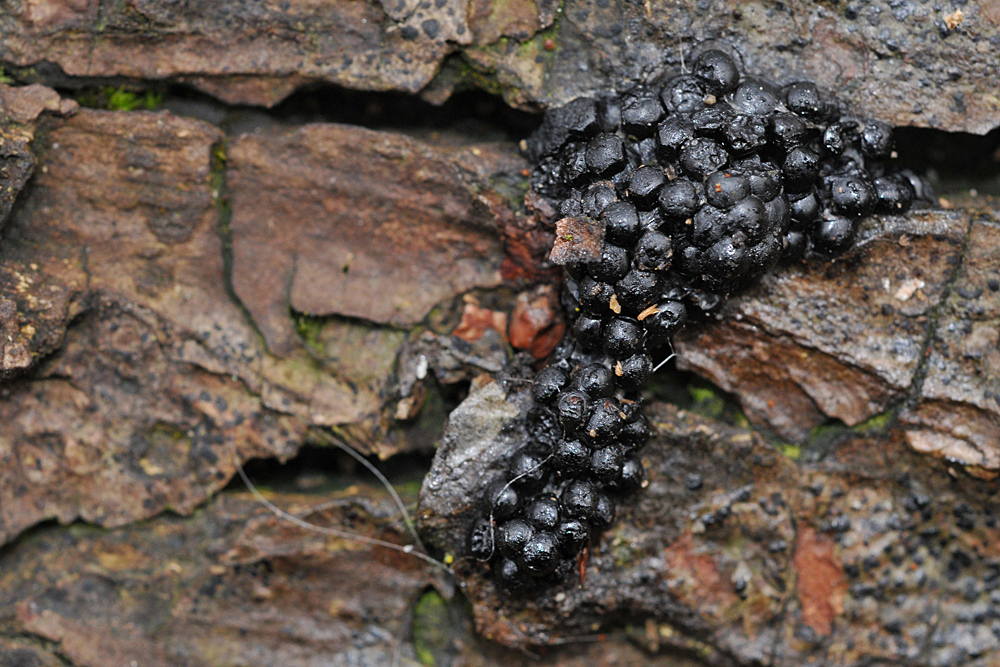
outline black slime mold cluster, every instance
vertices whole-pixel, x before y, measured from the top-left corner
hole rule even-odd
[[[510,457],[508,472],[489,489],[483,514],[470,535],[470,554],[491,564],[501,585],[510,590],[566,579],[591,536],[614,523],[617,500],[642,486],[644,471],[637,452],[649,438],[638,392],[653,369],[652,351],[669,340],[692,314],[714,309],[723,297],[752,282],[782,259],[841,255],[853,246],[859,219],[873,213],[905,213],[916,201],[930,201],[929,187],[918,175],[892,169],[893,139],[890,125],[853,117],[808,81],[783,86],[741,75],[733,56],[712,48],[697,56],[690,71],[661,83],[595,98],[581,98],[547,112],[540,127],[525,144],[528,156],[535,164],[531,186],[557,208],[561,218],[575,218],[603,235],[602,249],[591,261],[567,265],[563,301],[573,323],[569,334],[533,381],[533,405],[526,417],[527,442]]]

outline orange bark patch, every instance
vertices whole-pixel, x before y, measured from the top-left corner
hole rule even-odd
[[[560,281],[562,274],[561,268],[550,264],[547,258],[553,244],[553,233],[540,222],[555,215],[554,209],[545,201],[529,192],[525,199],[525,204],[532,213],[522,216],[514,214],[505,200],[493,191],[481,191],[480,197],[496,220],[503,244],[504,258],[501,267],[502,279],[507,282],[549,283]]]
[[[831,538],[814,530],[811,526],[804,526],[798,531],[793,559],[793,566],[798,576],[797,593],[802,611],[802,621],[822,637],[830,635],[834,618],[843,612],[843,598],[847,587],[841,564],[835,553],[835,544]]]
[[[471,343],[479,340],[490,329],[496,330],[506,342],[507,317],[506,313],[491,310],[472,303],[465,303],[460,324],[453,330],[452,335]]]
[[[557,310],[555,288],[547,285],[530,292],[520,294],[512,314],[509,329],[509,338],[512,346],[519,349],[526,349],[537,359],[545,358],[555,347],[565,331],[565,325]]]
[[[739,600],[732,591],[732,585],[724,579],[719,570],[715,559],[709,554],[696,552],[692,535],[687,534],[665,550],[664,554],[669,574],[673,578],[684,577],[684,589],[688,591],[688,603],[696,607],[707,605],[718,607],[717,611]]]

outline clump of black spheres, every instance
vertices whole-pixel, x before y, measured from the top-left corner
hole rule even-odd
[[[701,51],[688,73],[620,94],[578,99],[547,112],[540,128],[526,142],[526,153],[535,164],[531,185],[564,216],[590,222],[603,236],[603,250],[592,261],[567,266],[564,299],[572,325],[566,339],[533,381],[533,404],[525,424],[527,440],[487,495],[482,516],[470,535],[471,555],[490,562],[501,584],[512,591],[536,582],[566,578],[592,534],[613,524],[617,500],[643,485],[643,469],[637,453],[649,437],[638,392],[653,368],[652,353],[685,324],[691,310],[709,310],[783,259],[842,255],[854,245],[859,219],[874,213],[904,213],[916,202],[930,199],[929,188],[919,176],[892,168],[893,140],[890,126],[853,117],[809,81],[781,85],[742,75],[734,59],[722,50]]]
[[[509,458],[506,472],[493,482],[484,500],[483,513],[470,534],[470,552],[474,557],[491,562],[500,583],[508,590],[520,590],[531,582],[560,581],[576,569],[579,555],[592,534],[613,525],[617,502],[643,485],[643,466],[636,453],[648,440],[649,428],[640,410],[641,399],[637,392],[651,369],[651,358],[641,350],[619,363],[606,355],[589,351],[570,335],[558,349],[548,365],[535,375],[532,386],[533,404],[525,418],[526,443]]]
[[[930,199],[926,184],[916,174],[892,168],[893,136],[889,125],[848,115],[836,100],[823,96],[812,82],[796,82],[783,86],[741,74],[732,56],[715,49],[700,52],[688,73],[618,95],[577,99],[562,107],[550,109],[538,131],[527,142],[527,155],[537,164],[531,179],[534,189],[559,204],[560,215],[594,220],[605,229],[605,256],[599,267],[568,267],[576,290],[588,290],[579,299],[592,309],[630,268],[656,276],[656,291],[700,292],[727,295],[748,284],[783,258],[796,259],[810,255],[837,256],[852,248],[860,219],[873,213],[905,213],[916,201]],[[647,294],[634,295],[641,302]]]

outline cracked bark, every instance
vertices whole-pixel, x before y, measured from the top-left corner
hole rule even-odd
[[[509,102],[526,106],[565,101],[608,85],[633,86],[665,68],[680,69],[686,49],[707,38],[723,39],[735,46],[750,69],[777,81],[814,80],[827,89],[848,93],[861,113],[897,124],[984,133],[1000,122],[1000,105],[994,93],[999,83],[993,53],[1000,30],[1000,13],[993,1],[964,3],[959,9],[916,2],[871,2],[862,7],[791,0],[780,5],[714,0],[695,6],[674,0],[639,5],[629,2],[513,2],[495,6],[446,0],[431,4],[408,1],[267,5],[240,4],[224,11],[148,0],[127,5],[89,1],[33,0],[0,15],[0,31],[8,37],[0,47],[0,59],[42,82],[61,85],[81,78],[174,81],[192,85],[233,104],[275,105],[297,88],[322,81],[356,89],[418,92],[440,102],[457,87],[476,83],[501,92]]]
[[[657,435],[646,454],[651,486],[594,547],[585,587],[543,592],[536,600],[502,599],[482,570],[463,560],[466,518],[502,453],[489,438],[472,468],[451,467],[461,413],[454,417],[422,502],[422,525],[438,554],[453,556],[464,587],[397,553],[301,532],[264,514],[245,493],[228,487],[238,459],[293,460],[318,426],[377,457],[428,451],[441,434],[449,391],[471,382],[471,407],[495,386],[482,372],[504,366],[513,340],[532,350],[550,323],[509,331],[525,304],[554,299],[528,287],[552,278],[542,204],[524,196],[523,162],[512,142],[317,123],[223,134],[217,125],[167,113],[86,111],[47,88],[0,86],[0,179],[0,468],[0,661],[99,666],[144,655],[153,665],[387,663],[396,654],[448,664],[538,664],[479,637],[544,653],[543,664],[995,664],[998,571],[997,497],[1000,303],[996,291],[1000,220],[990,198],[968,199],[960,211],[873,220],[865,251],[836,265],[787,267],[729,305],[724,322],[689,330],[676,342],[684,364],[731,392],[752,423],[780,439],[656,403]],[[253,31],[235,17],[134,2],[135,16],[103,2],[31,2],[0,16],[0,60],[19,76],[71,88],[103,76],[189,83],[224,100],[270,106],[306,82],[331,81],[357,88],[416,91],[437,100],[471,79],[526,107],[640,79],[657,67],[679,64],[677,45],[711,34],[732,40],[750,68],[781,79],[806,75],[842,92],[856,107],[893,122],[982,131],[997,123],[996,71],[979,45],[997,37],[991,3],[968,3],[964,28],[943,33],[925,16],[883,18],[907,56],[885,56],[877,27],[825,5],[794,2],[783,8],[711,2],[699,17],[675,5],[510,5],[508,14],[441,7],[313,6],[294,10],[330,29],[302,63],[295,51],[307,36],[273,8],[262,8]],[[308,518],[402,543],[406,540],[387,497],[344,472],[299,470],[290,489],[276,478],[269,497],[291,510],[332,502]],[[441,638],[417,633],[416,602],[437,596],[458,630]],[[514,402],[496,395],[476,412],[477,428],[498,429]],[[363,19],[358,56],[343,68],[333,58],[352,48],[338,27]],[[396,66],[365,65],[364,50],[413,58]],[[136,16],[153,17],[172,38],[151,40]],[[196,41],[211,45],[194,59],[178,57]],[[702,491],[684,491],[687,474],[702,475]],[[954,58],[969,65],[957,80],[945,64]],[[776,53],[774,47],[800,32],[808,39]],[[464,617],[463,595],[472,601],[473,622]]]

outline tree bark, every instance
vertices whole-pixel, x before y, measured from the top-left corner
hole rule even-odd
[[[584,582],[527,599],[502,596],[482,566],[465,558],[467,530],[483,490],[501,467],[525,396],[496,382],[512,359],[542,358],[562,329],[555,270],[547,261],[552,211],[527,189],[527,163],[510,137],[463,132],[460,127],[380,130],[326,122],[249,121],[223,104],[273,107],[297,90],[323,85],[411,94],[436,103],[472,85],[531,110],[610,87],[624,88],[683,67],[697,41],[716,38],[740,55],[747,70],[781,81],[814,80],[860,113],[899,125],[983,133],[1000,124],[995,46],[1000,42],[1000,11],[992,1],[942,7],[925,4],[599,2],[195,3],[24,0],[1,9],[0,82],[0,665],[207,665],[425,664],[1000,665],[1000,215],[993,197],[964,196],[953,209],[869,219],[859,249],[840,261],[783,267],[724,307],[720,321],[689,328],[675,342],[679,366],[714,384],[683,408],[653,400],[654,441],[643,451],[650,483],[591,550]],[[455,573],[364,538],[405,546],[413,541],[387,492],[341,466],[309,471],[299,462],[333,439],[378,459],[410,462],[400,490],[413,506],[426,457],[441,443],[420,495],[418,522],[426,546]],[[193,87],[215,97],[225,119],[211,122],[168,111],[112,111],[78,107],[77,91],[105,85]],[[253,458],[268,500],[311,522],[362,538],[310,531],[271,514],[233,478]]]

